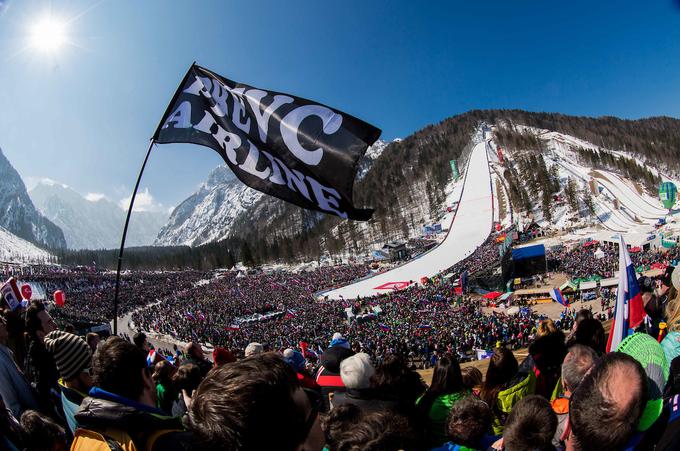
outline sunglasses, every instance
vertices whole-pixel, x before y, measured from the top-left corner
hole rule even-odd
[[[93,372],[92,369],[92,367],[89,367],[82,370],[82,373],[84,373],[91,377]]]
[[[320,394],[314,390],[304,388],[303,390],[309,400],[311,407],[310,413],[305,421],[304,427],[305,435],[307,435],[311,429],[321,409],[322,405],[322,398]]]

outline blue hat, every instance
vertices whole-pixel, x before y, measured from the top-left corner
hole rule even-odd
[[[303,355],[299,352],[289,348],[283,352],[284,360],[289,365],[297,372],[304,370],[305,366],[305,359]]]
[[[339,332],[335,332],[333,336],[330,345],[330,347],[338,346],[343,347],[347,349],[351,348],[349,343]]]

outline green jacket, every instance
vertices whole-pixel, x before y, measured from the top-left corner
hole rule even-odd
[[[454,404],[460,400],[471,394],[471,392],[465,390],[460,392],[447,394],[438,396],[433,402],[428,415],[427,429],[429,439],[433,445],[438,446],[442,445],[450,440],[447,433],[447,422],[448,416]],[[417,402],[418,405],[422,399],[422,397]]]
[[[517,383],[498,393],[496,409],[494,409],[495,414],[492,426],[494,435],[502,435],[503,431],[503,427],[505,420],[516,403],[526,396],[535,393],[536,378],[534,372],[530,371],[528,374],[522,375],[525,377]],[[500,417],[498,414],[500,411]]]

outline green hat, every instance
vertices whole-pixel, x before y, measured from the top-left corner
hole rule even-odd
[[[663,392],[669,376],[670,368],[662,347],[656,340],[649,335],[642,333],[636,333],[623,340],[617,348],[617,352],[622,352],[632,357],[639,362],[645,371],[648,378],[648,401],[638,425],[638,431],[646,431],[658,419],[662,412],[663,406]]]

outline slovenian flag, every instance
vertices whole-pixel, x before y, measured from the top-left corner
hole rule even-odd
[[[146,360],[147,366],[154,366],[157,362],[158,361],[162,359],[162,356],[158,353],[157,353],[155,349],[151,349],[148,354]]]
[[[192,320],[190,321],[195,321],[196,319],[192,312],[187,312],[185,315],[187,319]]]
[[[611,327],[606,350],[608,352],[615,351],[624,338],[632,334],[634,329],[642,323],[646,314],[645,313],[641,294],[637,278],[634,267],[622,236],[620,236],[619,245],[619,279],[617,296],[614,319]]]
[[[234,323],[224,328],[227,331],[236,331],[240,330],[240,326],[241,325]]]
[[[558,288],[554,288],[550,291],[550,295],[553,300],[554,301],[566,307],[569,307],[569,304],[562,294],[560,289]]]
[[[428,329],[426,330],[432,329],[432,326],[428,324],[422,324],[417,327],[420,329]]]
[[[379,326],[381,330],[386,331],[390,331],[391,329],[391,327],[383,323],[379,323]]]

